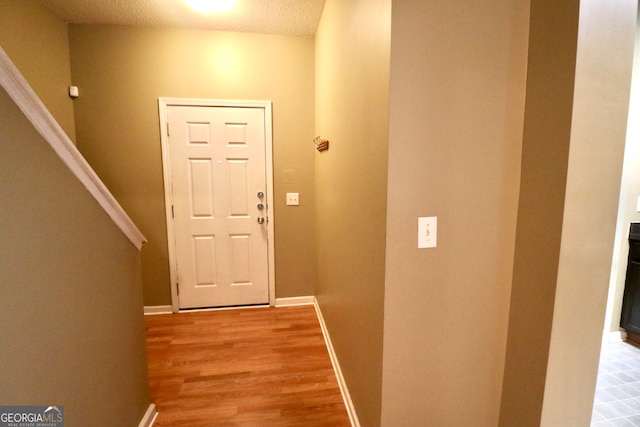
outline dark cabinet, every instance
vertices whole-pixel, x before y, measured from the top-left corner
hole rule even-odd
[[[627,331],[628,336],[628,340],[638,343],[640,340],[640,223],[632,223],[630,228],[629,241],[629,251],[622,310],[620,326]]]

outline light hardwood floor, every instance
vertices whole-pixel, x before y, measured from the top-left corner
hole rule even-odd
[[[349,427],[350,423],[313,305],[291,307],[242,309],[145,316],[146,326],[151,399],[159,413],[154,426],[343,426]]]

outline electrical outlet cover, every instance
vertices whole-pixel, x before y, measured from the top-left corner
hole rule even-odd
[[[299,204],[299,193],[286,193],[286,205],[289,206],[298,206]]]

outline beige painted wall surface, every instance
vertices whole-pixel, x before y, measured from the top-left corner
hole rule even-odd
[[[390,0],[327,0],[316,38],[316,133],[330,141],[330,150],[316,154],[318,269],[318,283],[317,296],[361,423],[365,426],[377,426],[380,422],[382,343],[384,283],[384,264],[388,123],[388,105],[390,10]]]
[[[523,140],[522,167],[510,316],[500,419],[500,426],[539,426],[544,386],[558,269],[572,113],[579,0],[563,2],[561,9],[553,0],[531,0],[526,101]]]
[[[60,405],[65,407],[66,426],[137,426],[150,403],[140,279],[140,255],[138,251],[31,126],[4,90],[0,89],[0,195],[6,203],[0,213],[0,279],[4,304],[0,314],[0,378],[0,405]]]
[[[636,31],[634,60],[628,119],[622,180],[615,242],[607,310],[604,330],[605,334],[620,331],[620,322],[629,248],[628,240],[630,223],[635,222],[640,222],[640,214],[637,208],[638,199],[640,193],[640,120],[636,120],[640,115],[640,15]]]
[[[72,84],[71,77],[67,24],[34,0],[0,0],[0,45],[7,54],[72,141],[75,141],[75,131],[73,102],[68,95],[68,86]]]
[[[589,426],[592,409],[610,274],[625,141],[636,24],[637,0],[581,0],[574,99],[565,203],[553,321],[540,427],[554,427],[560,425]]]
[[[274,169],[277,297],[313,295],[315,290],[314,189],[313,103],[314,55],[312,39],[291,37],[175,29],[139,29],[121,26],[71,25],[70,30],[72,75],[83,96],[76,100],[78,147],[145,235],[150,242],[143,247],[142,268],[145,306],[171,304],[158,111],[158,97],[272,100],[273,104]],[[301,206],[285,207],[285,195],[287,191],[300,193]]]
[[[507,332],[517,209],[525,81],[528,5],[526,1],[477,1],[453,2],[415,0],[393,2],[391,48],[390,119],[384,335],[382,426],[496,426],[498,422]],[[438,216],[438,247],[417,250],[417,223],[420,216]]]

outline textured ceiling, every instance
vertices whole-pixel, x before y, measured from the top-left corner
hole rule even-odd
[[[180,0],[39,0],[44,6],[53,11],[56,15],[70,23],[99,24],[116,24],[138,26],[170,26],[229,31],[262,33],[312,37],[315,33],[326,0],[236,0],[237,5],[232,11],[219,14],[201,15],[193,11]]]

